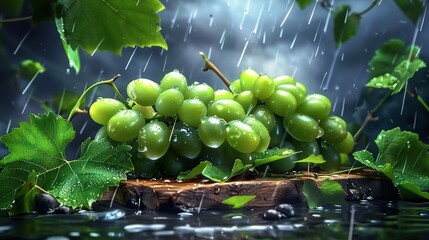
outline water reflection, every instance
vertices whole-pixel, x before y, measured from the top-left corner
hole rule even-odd
[[[293,205],[295,215],[277,220],[267,220],[262,217],[267,209],[245,209],[225,211],[201,211],[200,213],[140,211],[141,215],[136,215],[132,209],[119,209],[117,205],[114,210],[95,212],[83,212],[66,215],[57,214],[45,215],[30,215],[0,218],[0,239],[7,239],[110,239],[114,238],[135,239],[276,239],[384,239],[401,239],[406,238],[425,239],[429,231],[429,203],[416,203],[383,201],[362,201],[349,203],[344,207],[335,206],[308,210],[305,205]]]

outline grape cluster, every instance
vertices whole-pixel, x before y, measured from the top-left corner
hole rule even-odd
[[[189,86],[186,77],[177,70],[165,74],[160,83],[142,78],[131,81],[127,86],[128,104],[109,98],[99,98],[90,107],[89,114],[96,123],[103,125],[95,138],[106,137],[117,142],[128,142],[134,146],[136,159],[133,164],[143,166],[143,176],[150,177],[154,175],[155,169],[162,177],[175,177],[178,173],[191,169],[201,161],[210,160],[214,165],[230,167],[236,159],[240,159],[246,164],[252,164],[255,153],[261,153],[269,148],[284,147],[300,152],[298,154],[269,164],[270,168],[273,172],[283,172],[298,168],[293,161],[304,158],[312,154],[322,154],[327,162],[321,165],[322,169],[330,170],[338,168],[342,154],[350,153],[354,146],[353,136],[347,131],[346,122],[339,117],[331,114],[331,101],[321,94],[308,94],[305,86],[289,76],[284,75],[272,78],[267,75],[261,75],[251,68],[243,71],[238,79],[231,83],[229,91],[224,89],[216,90],[206,84],[195,83]]]

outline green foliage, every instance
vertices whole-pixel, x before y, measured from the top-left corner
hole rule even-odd
[[[231,205],[233,209],[241,208],[247,204],[255,198],[257,196],[251,195],[241,195],[239,196],[233,196],[226,199],[222,201],[222,203],[227,205]]]
[[[297,152],[295,152],[289,149],[285,148],[272,148],[260,153],[256,153],[255,156],[255,161],[252,167],[256,167],[267,164],[271,162],[286,158],[287,157],[297,154]]]
[[[96,50],[102,51],[107,50],[120,55],[123,47],[148,46],[158,46],[167,49],[167,45],[160,32],[158,12],[165,8],[158,0],[153,0],[137,2],[133,1],[120,1],[116,0],[104,1],[66,0],[59,0],[55,6],[56,12],[56,16],[57,28],[64,42],[74,50],[80,48],[92,55]],[[68,56],[70,60],[70,49],[66,48]]]
[[[208,161],[200,162],[197,166],[190,170],[179,174],[178,179],[185,180],[192,179],[200,175],[202,175],[207,178],[213,181],[218,182],[225,182],[229,180],[233,177],[243,173],[248,170],[256,167],[294,155],[296,153],[291,150],[284,148],[272,148],[274,149],[269,149],[262,153],[255,153],[255,162],[252,164],[248,164],[244,165],[240,159],[236,159],[232,168],[225,166],[217,166]]]
[[[415,198],[415,195],[429,199],[429,160],[428,145],[423,143],[418,138],[418,134],[406,131],[402,131],[398,128],[393,129],[386,131],[383,130],[378,136],[375,141],[379,151],[375,160],[373,154],[366,150],[363,150],[353,153],[356,160],[367,166],[383,173],[398,187],[401,192],[403,198]]]
[[[307,202],[309,208],[314,208],[319,206],[334,205],[338,204],[339,205],[345,204],[345,198],[346,194],[342,188],[340,184],[332,180],[325,179],[319,188],[316,182],[312,180],[305,180],[302,191],[306,198]]]
[[[56,94],[55,95],[53,101],[53,107],[52,112],[60,114],[58,115],[66,114],[70,113],[70,112],[80,97],[80,95],[70,91],[63,91]],[[86,104],[86,99],[84,98],[80,103],[80,108],[83,108]]]
[[[15,200],[12,207],[9,212],[10,215],[17,215],[32,212],[35,210],[35,198],[38,193],[40,193],[40,190],[36,188],[36,178],[37,176],[35,171],[33,170],[28,176],[28,178],[26,182],[18,189]]]
[[[336,47],[339,47],[343,43],[349,40],[355,36],[359,28],[360,22],[360,15],[356,13],[350,13],[351,9],[349,5],[341,5],[336,7],[333,14],[334,28],[334,36]]]
[[[326,162],[323,158],[323,156],[322,155],[318,155],[310,154],[311,155],[307,157],[307,158],[295,161],[293,162],[298,163],[308,163],[321,164]]]
[[[426,64],[422,60],[418,59],[414,59],[413,61],[408,60],[404,60],[400,63],[393,69],[392,73],[386,73],[382,75],[372,78],[366,85],[367,87],[378,88],[383,88],[392,90],[392,95],[400,92],[406,84],[408,80],[412,78],[415,73],[422,68],[426,67]]]
[[[40,73],[44,73],[46,69],[44,67],[41,63],[30,59],[26,59],[21,62],[19,66],[18,73],[19,77],[20,77],[27,80],[31,80],[35,75]]]
[[[191,170],[184,172],[180,173],[177,178],[181,180],[186,180],[194,178],[198,176],[198,175],[202,175],[207,178],[213,181],[218,182],[225,182],[229,180],[233,177],[245,172],[253,166],[249,164],[244,165],[240,159],[236,159],[231,170],[226,166],[214,166],[211,162],[207,161],[202,162]]]
[[[75,133],[71,123],[51,113],[40,115],[30,115],[30,123],[22,122],[19,128],[13,129],[11,133],[4,135],[0,139],[8,148],[10,153],[1,161],[0,165],[3,169],[0,175],[0,185],[5,186],[0,189],[0,209],[8,209],[17,198],[22,198],[23,194],[21,190],[26,188],[21,186],[30,180],[40,189],[56,197],[61,204],[76,207],[85,207],[90,208],[92,203],[111,186],[117,185],[121,180],[126,179],[125,173],[133,169],[129,154],[130,146],[123,144],[112,145],[108,140],[91,141],[87,139],[82,145],[80,158],[73,160],[67,160],[65,154],[65,148],[73,140]],[[35,179],[29,174],[35,171]]]
[[[305,8],[313,2],[313,0],[298,0],[295,2],[297,2],[301,9],[304,9]]]
[[[370,70],[370,77],[373,78],[388,73],[392,73],[399,64],[405,60],[411,61],[418,58],[419,48],[415,46],[410,46],[405,49],[405,44],[402,40],[398,39],[391,39],[384,43],[380,48],[376,50],[375,54],[369,62]]]
[[[412,0],[414,1],[406,0],[395,0],[396,5],[400,8],[405,15],[415,24],[416,24],[421,14],[423,13],[424,9],[424,5],[422,0]]]

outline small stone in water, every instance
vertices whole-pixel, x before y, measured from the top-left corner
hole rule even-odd
[[[293,205],[287,204],[281,204],[279,205],[274,209],[286,216],[289,217],[295,216],[295,212],[293,207],[291,206]]]
[[[284,215],[283,214],[279,212],[274,209],[270,209],[266,211],[263,215],[263,219],[268,220],[278,220],[284,217]]]
[[[51,213],[55,211],[59,206],[60,205],[58,201],[52,196],[48,194],[44,193],[40,193],[36,195],[35,200],[35,207],[37,212],[41,214]]]
[[[67,206],[62,205],[60,206],[57,208],[56,208],[54,213],[63,214],[69,214],[72,210],[72,208]]]

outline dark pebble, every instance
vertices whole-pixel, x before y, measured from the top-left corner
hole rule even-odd
[[[44,193],[40,193],[36,195],[35,200],[35,207],[37,212],[41,214],[45,214],[54,212],[60,205],[58,201],[52,196],[48,194]]]
[[[277,211],[288,217],[292,217],[296,215],[293,207],[291,206],[293,205],[287,204],[282,204],[278,205],[275,209]]]
[[[72,210],[72,208],[67,206],[62,205],[60,206],[57,208],[56,208],[54,213],[61,214],[69,214]]]
[[[273,209],[270,209],[266,211],[263,215],[263,219],[268,220],[278,220],[284,217],[285,216],[281,213]]]

